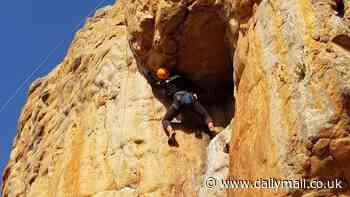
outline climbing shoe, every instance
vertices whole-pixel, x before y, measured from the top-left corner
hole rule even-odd
[[[176,133],[174,132],[169,136],[168,141],[169,146],[178,146],[178,144],[175,137]]]

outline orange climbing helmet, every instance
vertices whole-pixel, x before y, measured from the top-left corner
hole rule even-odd
[[[157,78],[163,80],[168,78],[170,74],[168,70],[168,69],[161,67],[162,68],[158,68],[156,72],[156,74]]]

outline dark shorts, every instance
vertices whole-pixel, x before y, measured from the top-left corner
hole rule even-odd
[[[176,93],[175,92],[173,102],[169,108],[168,109],[162,121],[163,126],[166,131],[167,127],[171,125],[171,120],[174,118],[181,112],[185,109],[188,109],[194,112],[199,115],[206,124],[213,121],[211,117],[207,111],[200,103],[198,100],[197,96],[193,93],[185,91],[180,91]],[[186,98],[187,96],[187,99],[183,99]]]
[[[178,91],[180,92],[176,92],[173,97],[173,106],[178,109],[183,108],[188,108],[193,107],[196,102],[198,102],[198,100],[197,95],[191,92],[185,91]]]

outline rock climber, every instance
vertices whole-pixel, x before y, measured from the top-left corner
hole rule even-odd
[[[196,93],[194,93],[194,86],[192,82],[186,78],[182,76],[177,74],[171,75],[168,69],[162,67],[157,69],[155,73],[156,77],[154,75],[150,70],[146,70],[145,76],[147,80],[151,85],[151,86],[156,88],[165,90],[166,96],[172,100],[172,104],[171,104],[162,120],[162,125],[168,136],[168,141],[169,145],[173,145],[176,143],[175,136],[175,132],[171,125],[171,121],[179,114],[185,109],[189,109],[199,115],[203,120],[206,124],[210,132],[213,134],[217,133],[213,120],[207,111],[202,105],[199,101]]]

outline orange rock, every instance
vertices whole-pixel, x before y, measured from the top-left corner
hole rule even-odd
[[[45,77],[34,82],[29,91],[28,99],[19,120],[18,131],[9,162],[4,173],[2,192],[4,196],[90,196],[94,197],[139,196],[201,196],[238,196],[242,197],[299,196],[349,196],[349,189],[337,190],[313,190],[280,188],[276,189],[237,189],[227,190],[220,188],[207,193],[204,185],[207,178],[214,176],[221,179],[228,177],[237,180],[280,179],[340,179],[350,184],[350,142],[349,138],[350,112],[350,60],[348,39],[349,13],[344,10],[350,6],[348,2],[325,0],[321,2],[305,0],[287,1],[236,0],[210,1],[193,0],[185,1],[146,0],[129,2],[120,0],[115,5],[99,9],[77,34],[63,62]],[[211,141],[206,134],[199,135],[203,129],[192,113],[186,114],[176,129],[179,147],[169,147],[160,122],[169,103],[151,89],[142,75],[142,68],[153,70],[160,66],[164,66],[187,77],[200,87],[199,97],[215,120],[215,126],[224,127],[224,131]],[[228,156],[227,149],[223,147],[230,147]]]
[[[345,163],[350,162],[350,137],[345,137],[347,138],[343,138],[332,140],[330,146],[330,150],[331,154],[337,161],[341,163]]]

